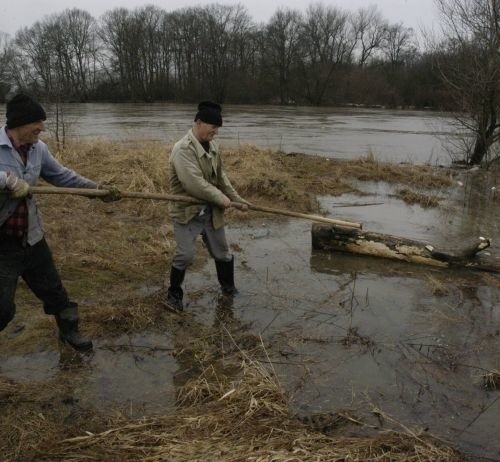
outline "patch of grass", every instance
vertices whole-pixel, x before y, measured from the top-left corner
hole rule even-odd
[[[423,165],[396,164],[376,161],[373,156],[369,156],[350,161],[345,161],[310,155],[298,154],[294,155],[285,155],[281,156],[283,167],[290,172],[296,172],[297,177],[303,177],[308,188],[317,194],[330,193],[322,189],[326,183],[333,195],[340,194],[343,188],[347,191],[353,191],[353,187],[349,185],[349,179],[354,179],[362,181],[382,181],[391,184],[398,184],[436,190],[450,186],[452,182],[449,173],[445,170]],[[325,183],[320,180],[324,179]]]
[[[449,292],[445,285],[440,281],[436,278],[428,274],[427,277],[426,275],[429,285],[430,285],[432,294],[436,296],[444,296],[448,294]]]
[[[396,197],[401,199],[406,203],[410,205],[417,204],[424,208],[431,208],[439,206],[439,198],[435,195],[430,195],[417,192],[407,188],[397,190]]]
[[[481,380],[483,388],[487,390],[494,391],[500,389],[500,371],[496,370],[497,371],[492,371],[485,373],[481,376]]]

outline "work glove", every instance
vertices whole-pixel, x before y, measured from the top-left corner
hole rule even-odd
[[[122,196],[120,191],[115,185],[107,184],[100,184],[97,189],[107,190],[108,194],[99,197],[100,200],[107,203],[116,201],[121,200]]]
[[[21,198],[25,197],[29,194],[30,186],[24,179],[18,177],[14,174],[12,172],[8,172],[7,177],[6,183],[6,187],[10,192],[10,196],[13,198]]]

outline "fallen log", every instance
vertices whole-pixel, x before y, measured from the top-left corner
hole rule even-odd
[[[317,250],[337,251],[397,260],[426,265],[445,268],[450,267],[456,267],[473,268],[479,270],[500,273],[500,261],[488,261],[478,258],[477,253],[489,247],[491,243],[490,239],[480,237],[477,241],[458,251],[447,251],[435,248],[428,243],[391,235],[365,231],[358,229],[314,223],[312,227],[312,247]]]

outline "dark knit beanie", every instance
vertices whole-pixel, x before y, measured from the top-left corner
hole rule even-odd
[[[208,101],[204,101],[199,103],[198,107],[198,111],[195,117],[194,121],[200,120],[203,122],[221,127],[223,123],[221,113],[222,109],[219,104]]]
[[[46,114],[42,106],[28,95],[22,94],[18,94],[11,99],[11,100],[7,102],[6,111],[6,116],[7,120],[6,125],[10,129],[42,120],[46,120]]]

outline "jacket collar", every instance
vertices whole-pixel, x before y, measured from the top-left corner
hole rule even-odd
[[[198,157],[207,156],[207,153],[201,144],[198,140],[194,135],[192,129],[190,129],[188,133],[188,137],[189,139],[193,144],[196,150]],[[210,154],[212,154],[216,153],[216,149],[215,146],[211,140],[209,143],[209,148]]]

